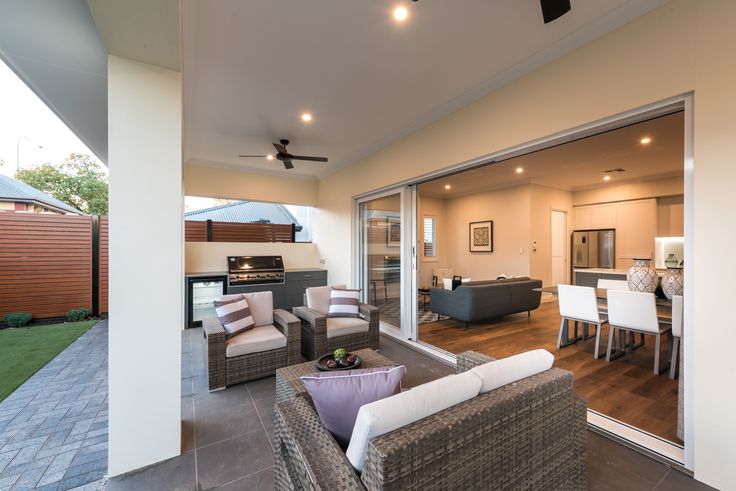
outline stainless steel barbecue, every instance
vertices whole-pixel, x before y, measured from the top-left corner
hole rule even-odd
[[[243,286],[265,284],[273,284],[284,283],[285,273],[282,258],[281,256],[228,256],[228,286]]]

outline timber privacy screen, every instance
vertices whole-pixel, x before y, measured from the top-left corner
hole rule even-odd
[[[107,216],[88,216],[0,212],[0,327],[4,327],[4,316],[11,312],[29,312],[36,319],[65,317],[70,308],[88,308],[97,316],[108,312],[108,268],[109,220]],[[293,225],[185,221],[185,241],[248,242],[294,242],[295,231]]]

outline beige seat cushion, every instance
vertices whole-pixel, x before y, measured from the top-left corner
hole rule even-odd
[[[234,357],[254,353],[267,351],[286,347],[287,343],[287,338],[277,328],[272,325],[266,325],[252,328],[231,338],[226,341],[226,357]]]
[[[326,315],[329,311],[331,286],[322,286],[320,287],[312,287],[306,289],[306,295],[307,307],[321,313]],[[346,285],[337,285],[333,288],[341,289],[345,289]]]
[[[353,318],[340,317],[336,318],[326,318],[327,338],[331,338],[346,335],[369,332],[369,324],[367,321],[360,318]]]

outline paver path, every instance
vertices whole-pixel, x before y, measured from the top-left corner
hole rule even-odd
[[[107,469],[108,435],[107,320],[99,322],[40,370],[0,404],[0,491],[34,489],[63,491],[71,489],[97,490],[103,488]]]

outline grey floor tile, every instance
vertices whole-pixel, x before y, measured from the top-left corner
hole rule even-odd
[[[270,491],[274,489],[274,473],[273,467],[243,478],[238,480],[216,488],[221,491]]]
[[[195,400],[195,418],[194,425],[196,446],[200,447],[208,445],[236,436],[262,429],[261,423],[250,397],[239,405],[227,406],[208,405],[203,407],[198,407]]]
[[[195,461],[194,452],[188,452],[180,456],[152,466],[145,469],[109,479],[106,486],[107,491],[128,491],[153,490],[192,491],[197,489],[195,474]]]
[[[273,466],[273,453],[269,442],[263,430],[260,430],[205,447],[197,449],[197,465],[199,481],[204,489],[212,488],[232,482],[249,475]],[[238,455],[237,463],[233,462],[232,456]]]
[[[684,473],[674,469],[670,469],[664,479],[659,483],[655,489],[658,491],[703,491],[712,490],[715,489],[694,479],[694,478]]]
[[[274,397],[275,393],[275,376],[273,377],[269,377],[249,382],[245,384],[254,401],[261,399],[270,399]]]

